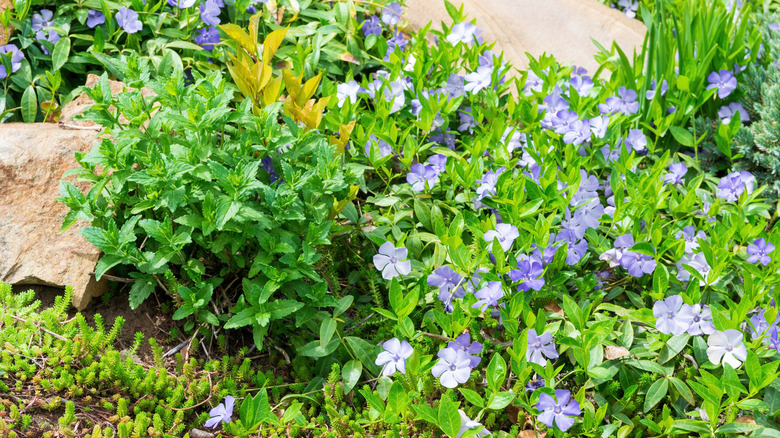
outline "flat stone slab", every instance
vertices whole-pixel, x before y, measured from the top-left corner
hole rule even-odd
[[[599,51],[590,39],[593,38],[609,50],[614,40],[630,58],[635,48],[640,51],[646,31],[644,24],[594,0],[452,0],[453,5],[458,6],[462,3],[469,20],[476,18],[476,26],[483,30],[482,37],[489,42],[496,41],[494,53],[504,52],[505,58],[509,59],[516,68],[527,69],[528,63],[527,52],[537,58],[543,53],[554,55],[561,64],[572,64],[586,68],[592,75],[599,66],[593,57]],[[433,29],[441,30],[442,20],[450,26],[452,21],[442,0],[408,0],[406,18],[412,28],[418,29],[433,21]]]
[[[63,234],[59,233],[63,218],[69,209],[54,199],[60,196],[59,183],[65,172],[78,166],[74,156],[74,152],[88,152],[97,141],[95,130],[77,130],[63,129],[54,124],[34,124],[12,123],[0,125],[0,281],[12,284],[39,284],[59,287],[74,286],[73,305],[81,311],[92,297],[107,291],[108,283],[104,280],[98,283],[92,274],[101,253],[78,233],[87,223],[76,223]],[[75,184],[85,191],[85,184]]]

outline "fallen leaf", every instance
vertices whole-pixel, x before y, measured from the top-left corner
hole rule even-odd
[[[561,307],[555,301],[551,301],[544,306],[544,309],[550,312],[559,314],[563,317],[564,313]]]
[[[618,358],[629,355],[629,350],[624,347],[612,346],[606,346],[604,354],[606,359],[609,360],[617,359]]]
[[[738,423],[749,424],[753,424],[753,425],[757,424],[753,417],[751,416],[741,416],[737,418],[736,418],[735,422]]]

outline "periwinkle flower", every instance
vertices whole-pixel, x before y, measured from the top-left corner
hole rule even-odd
[[[584,96],[588,94],[594,85],[591,77],[586,75],[587,71],[586,69],[579,67],[581,68],[575,68],[571,77],[570,84],[576,91],[580,96]]]
[[[690,313],[694,316],[687,331],[689,335],[693,336],[704,335],[710,335],[716,331],[712,318],[711,309],[706,305],[695,304],[691,306],[684,304],[683,306],[690,306]]]
[[[34,32],[45,30],[53,26],[53,12],[47,9],[42,9],[39,13],[35,13],[31,21],[31,27]]]
[[[733,172],[721,179],[717,187],[718,189],[717,196],[724,199],[729,202],[737,201],[741,194],[746,191],[750,195],[753,191],[753,186],[756,178],[748,171],[742,171],[740,172]]]
[[[757,339],[773,327],[777,327],[780,322],[780,318],[776,318],[772,325],[768,322],[765,316],[766,309],[761,309],[760,311],[752,315],[749,320],[749,324],[747,324],[747,330],[753,340]]]
[[[770,23],[768,26],[769,29],[775,31],[776,31],[780,30],[780,23]]]
[[[564,135],[563,139],[566,144],[572,144],[576,146],[590,141],[592,135],[589,120],[578,120],[571,124],[568,131]],[[585,149],[581,149],[582,152]]]
[[[476,181],[479,185],[476,190],[477,196],[474,201],[477,202],[485,198],[492,198],[497,192],[497,181],[500,174],[505,170],[501,167],[494,171],[489,169],[482,178]],[[480,208],[484,206],[480,202],[479,204]]]
[[[764,238],[759,238],[748,246],[746,251],[749,256],[747,260],[750,263],[760,263],[765,266],[772,260],[767,254],[771,253],[775,248],[772,243],[766,242]]]
[[[446,172],[446,168],[447,158],[444,154],[437,154],[430,157],[428,161],[428,165],[434,169],[438,176]]]
[[[497,307],[499,299],[503,298],[504,294],[503,293],[501,281],[491,281],[484,287],[476,292],[475,293],[475,297],[479,299],[476,303],[472,305],[472,308],[476,308],[483,312],[487,312],[489,307]]]
[[[36,39],[39,41],[47,41],[54,45],[61,39],[60,35],[53,29],[49,29],[47,37],[45,31],[38,31],[36,34]],[[41,49],[44,54],[49,55],[51,54],[45,45],[41,44]]]
[[[508,275],[513,282],[521,282],[517,287],[517,291],[539,290],[544,286],[545,280],[543,276],[544,270],[542,264],[531,260],[518,257],[517,268],[510,271]]]
[[[780,353],[780,337],[778,334],[778,328],[776,325],[772,330],[770,334],[769,343],[769,348],[773,349]]]
[[[579,404],[576,400],[571,399],[571,391],[558,388],[555,392],[555,399],[546,393],[541,393],[538,404],[536,406],[537,409],[543,412],[538,416],[538,420],[549,428],[557,427],[560,430],[566,432],[574,423],[574,416],[581,415],[581,410]]]
[[[618,95],[606,99],[605,104],[599,104],[599,110],[602,114],[618,112],[627,115],[631,115],[638,112],[639,104],[636,91],[622,87],[618,91]]]
[[[705,240],[707,236],[704,231],[696,231],[696,228],[692,225],[687,225],[682,230],[677,232],[676,237],[678,239],[683,238],[685,242],[685,252],[690,254],[700,247],[698,241],[700,239]]]
[[[477,70],[465,76],[466,84],[464,88],[465,92],[471,92],[475,94],[484,89],[490,86],[494,67],[488,66],[479,66]]]
[[[448,343],[448,348],[463,351],[470,355],[470,365],[472,369],[480,364],[481,359],[478,355],[483,351],[483,345],[477,341],[471,342],[470,333],[463,333],[456,338],[455,340]]]
[[[694,317],[693,310],[690,306],[685,306],[681,296],[677,295],[672,295],[661,301],[656,301],[653,307],[653,316],[657,318],[655,326],[661,333],[665,334],[680,335],[688,330]]]
[[[465,94],[465,88],[464,77],[453,72],[448,78],[447,82],[443,90],[450,98],[454,98],[462,96]]]
[[[408,250],[404,247],[396,247],[389,241],[382,244],[379,249],[377,254],[373,256],[373,262],[376,268],[382,272],[382,275],[385,280],[390,280],[400,275],[408,275],[411,271],[411,264],[409,260],[405,260],[408,254]]]
[[[180,9],[186,9],[194,5],[196,0],[167,0],[168,4],[173,7],[177,7]]]
[[[645,150],[647,145],[647,139],[645,135],[641,130],[637,129],[630,129],[629,134],[625,140],[626,147],[631,147],[635,151],[639,153]]]
[[[366,91],[357,81],[353,80],[340,84],[337,85],[337,91],[338,107],[342,108],[344,104],[348,99],[352,104],[356,103],[358,99],[357,94],[360,93],[365,93]]]
[[[389,26],[393,26],[397,24],[400,20],[403,12],[401,5],[397,2],[393,2],[386,6],[382,10],[382,16],[381,18],[382,22]]]
[[[380,159],[392,154],[393,150],[391,145],[385,141],[377,138],[374,134],[371,134],[368,141],[365,146],[365,151],[367,156],[370,156],[370,152],[372,148],[376,148],[379,153]]]
[[[138,13],[124,6],[118,10],[118,11],[115,17],[118,25],[122,29],[129,34],[132,34],[142,30],[143,26],[139,18]]]
[[[657,81],[654,78],[651,83],[650,88],[646,93],[646,98],[651,101],[655,96],[657,91],[656,88]],[[661,85],[660,94],[663,98],[668,89],[668,84],[665,78]]]
[[[401,51],[405,50],[405,48],[408,44],[409,41],[405,38],[404,34],[400,32],[395,32],[393,36],[389,39],[387,41],[388,46],[386,55],[384,59],[385,61],[389,61],[389,55],[394,52],[396,47]]]
[[[204,423],[204,427],[211,428],[216,428],[221,422],[228,423],[233,419],[231,417],[233,412],[235,400],[233,396],[227,395],[224,402],[211,409],[209,413],[211,418]]]
[[[477,124],[472,114],[472,107],[466,107],[458,111],[459,121],[459,125],[457,129],[460,132],[466,132],[473,133],[473,128],[477,127]]]
[[[446,38],[447,41],[454,45],[458,43],[463,43],[468,44],[477,40],[478,36],[482,32],[475,24],[466,22],[456,24],[451,28],[451,32]]]
[[[567,243],[567,257],[565,261],[567,265],[575,265],[580,261],[587,251],[587,242],[583,239],[578,239],[573,230],[561,230],[557,235],[555,239],[556,243]]]
[[[221,10],[216,0],[206,0],[205,2],[201,2],[200,7],[200,12],[201,20],[206,24],[210,26],[216,26],[220,24],[220,20],[219,16],[221,12]]]
[[[420,192],[424,191],[426,187],[426,182],[429,189],[434,187],[438,181],[438,174],[432,166],[425,165],[418,163],[412,166],[411,170],[407,175],[407,182],[412,185],[412,189],[415,191]]]
[[[708,77],[709,84],[706,89],[717,89],[717,94],[719,98],[723,99],[729,96],[737,87],[737,80],[734,76],[731,71],[722,69],[718,72],[711,72]]]
[[[432,367],[432,373],[435,377],[439,378],[442,385],[447,388],[455,388],[458,384],[462,384],[467,382],[470,376],[471,370],[471,359],[469,354],[461,350],[456,350],[448,347],[439,351],[437,355],[439,359],[436,364]]]
[[[707,341],[708,347],[706,351],[709,361],[716,365],[728,363],[734,369],[738,368],[747,357],[747,351],[743,341],[743,333],[733,329],[729,329],[724,332],[718,331],[709,336]]]
[[[98,26],[105,23],[105,15],[101,12],[96,10],[90,9],[88,12],[86,23],[89,28],[94,28]]]
[[[637,0],[619,0],[617,5],[623,7],[623,11],[626,16],[630,18],[635,18],[637,10],[638,10],[639,4]]]
[[[605,138],[607,130],[609,125],[610,117],[606,115],[600,115],[589,119],[589,125],[592,133],[595,137],[600,138]]]
[[[466,431],[478,428],[483,428],[478,432],[476,433],[475,437],[482,437],[492,435],[482,424],[475,420],[470,419],[463,410],[459,409],[458,411],[460,416],[460,427],[458,432],[455,438],[461,438],[466,432]]]
[[[729,125],[732,118],[738,113],[740,117],[741,122],[744,123],[750,121],[750,118],[748,113],[741,103],[737,102],[733,102],[721,107],[718,112],[718,117],[721,118],[723,124]]]
[[[564,109],[557,112],[551,119],[551,123],[554,131],[559,134],[563,134],[569,131],[571,125],[578,120],[578,114],[574,111],[568,109]]]
[[[555,359],[559,357],[551,334],[546,332],[538,336],[535,329],[532,328],[528,330],[526,360],[543,366],[546,364],[546,359]]]
[[[24,59],[24,55],[18,48],[15,44],[6,44],[0,47],[0,54],[3,54],[9,57],[11,62],[11,73],[18,71],[21,66],[22,60]],[[5,66],[0,62],[0,79],[4,79],[10,75],[6,70]]]
[[[382,29],[379,18],[378,16],[373,15],[368,18],[361,23],[361,25],[365,38],[371,35],[380,36],[382,32]]]
[[[545,387],[545,380],[536,374],[534,379],[529,380],[525,387],[525,390],[530,393],[534,392],[534,391],[543,387]]]
[[[491,245],[493,244],[494,239],[498,239],[500,245],[504,252],[509,251],[515,239],[519,236],[519,232],[516,226],[503,223],[505,224],[497,224],[495,230],[490,230],[484,233],[483,239]]]
[[[676,278],[681,282],[685,282],[689,281],[691,277],[691,273],[683,267],[684,265],[692,268],[700,273],[704,280],[699,280],[700,286],[704,286],[708,282],[712,282],[708,279],[708,275],[711,269],[703,253],[698,253],[691,255],[687,253],[677,262],[678,273]]]
[[[406,340],[400,341],[396,338],[392,338],[382,344],[383,351],[379,353],[375,361],[375,365],[382,366],[382,376],[391,376],[397,371],[405,375],[405,361],[413,354],[413,348]]]
[[[195,42],[203,47],[203,49],[209,51],[213,51],[214,45],[220,43],[220,38],[218,30],[216,27],[206,27],[208,28],[198,30],[198,34],[195,38]]]
[[[686,174],[688,169],[686,165],[682,163],[672,163],[669,167],[669,173],[664,176],[664,184],[682,184],[682,179]]]
[[[441,266],[427,277],[427,284],[431,287],[439,287],[439,292],[438,299],[444,303],[446,312],[452,312],[453,309],[452,300],[458,298],[463,298],[466,292],[463,286],[464,279],[461,275],[457,273],[448,266]]]

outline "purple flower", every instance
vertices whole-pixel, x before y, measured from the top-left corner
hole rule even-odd
[[[428,159],[428,165],[434,169],[438,175],[440,175],[446,172],[446,167],[447,157],[441,154],[437,154],[432,156]]]
[[[463,132],[468,131],[469,133],[473,133],[473,128],[477,127],[477,124],[473,116],[471,107],[466,107],[462,110],[458,110],[459,121],[459,125],[457,129],[459,132]]]
[[[777,327],[780,322],[780,318],[776,318],[774,322],[770,325],[765,316],[766,309],[761,309],[760,311],[752,315],[747,326],[747,330],[753,340],[758,338],[774,327]]]
[[[351,81],[337,85],[337,92],[338,106],[341,108],[348,99],[352,103],[356,103],[358,99],[357,94],[366,92],[366,90],[362,88],[358,82],[352,79]]]
[[[590,119],[589,120],[590,129],[594,136],[598,138],[605,138],[606,134],[609,124],[610,118],[606,115],[602,115],[600,116],[596,116]]]
[[[618,91],[618,96],[614,96],[607,98],[605,104],[599,104],[599,110],[602,114],[618,112],[627,115],[631,115],[638,112],[639,104],[637,101],[637,92],[622,86]]]
[[[180,9],[186,9],[194,5],[196,0],[167,0],[168,4],[173,7],[177,7]]]
[[[780,23],[770,23],[768,26],[769,29],[775,31],[776,31],[780,30]]]
[[[656,266],[656,261],[651,257],[647,255],[627,250],[627,248],[634,246],[634,239],[630,233],[617,237],[614,244],[617,249],[623,249],[620,251],[616,251],[616,256],[617,260],[622,267],[628,271],[629,275],[639,278],[645,274],[649,274],[653,272]]]
[[[586,75],[587,70],[583,68],[575,68],[571,77],[570,81],[571,85],[576,91],[578,95],[582,96],[587,95],[594,85],[591,77]]]
[[[647,139],[645,135],[641,130],[637,129],[630,129],[628,137],[624,140],[627,147],[631,147],[635,151],[639,153],[645,150],[647,145]]]
[[[719,109],[718,114],[722,121],[722,123],[727,125],[730,124],[732,118],[738,113],[742,123],[750,121],[750,118],[748,113],[741,103],[737,102],[733,102],[725,105]]]
[[[426,182],[429,189],[434,187],[438,181],[438,174],[433,167],[418,163],[412,166],[411,170],[407,175],[407,182],[412,185],[412,190],[419,192],[424,191],[426,187]]]
[[[743,341],[743,333],[733,329],[729,329],[724,332],[717,331],[709,336],[707,343],[708,347],[706,351],[709,361],[716,365],[728,363],[733,368],[738,368],[747,357],[747,351]]]
[[[216,0],[207,0],[200,4],[200,12],[201,20],[206,24],[210,26],[216,26],[220,24],[220,20],[219,16],[221,12],[221,10]]]
[[[389,55],[394,52],[396,47],[401,51],[403,51],[408,43],[403,33],[399,32],[395,32],[395,34],[389,39],[387,41],[388,46],[386,55],[384,59],[385,61],[389,61]]]
[[[544,81],[536,75],[533,71],[529,70],[527,73],[526,80],[523,89],[523,94],[526,96],[531,96],[535,92],[541,92],[544,85]]]
[[[21,63],[24,58],[24,55],[18,48],[15,44],[7,44],[0,47],[0,54],[3,54],[9,57],[11,62],[11,73],[18,71],[21,67]],[[0,61],[0,79],[5,79],[9,74],[6,70],[5,66]]]
[[[452,98],[463,96],[465,93],[464,77],[454,73],[448,77],[447,83],[444,88],[444,91]]]
[[[119,27],[129,34],[135,33],[141,30],[143,26],[141,22],[138,17],[138,13],[124,6],[120,8],[115,17]]]
[[[476,25],[466,22],[456,24],[451,28],[451,32],[446,38],[447,41],[454,45],[461,42],[467,44],[477,40],[478,36],[482,32]]]
[[[684,226],[683,230],[677,232],[676,237],[678,239],[683,238],[685,242],[685,253],[693,253],[699,246],[698,239],[705,240],[707,236],[704,231],[697,231],[693,225],[689,225],[685,227]]]
[[[746,260],[750,263],[760,263],[765,266],[772,260],[767,254],[772,252],[775,248],[773,244],[766,242],[764,238],[759,238],[747,247],[747,253],[751,256]]]
[[[430,135],[430,140],[441,145],[453,150],[455,149],[455,134],[451,132],[443,132],[439,127]]]
[[[500,245],[504,252],[509,251],[513,242],[519,235],[517,227],[513,225],[501,223],[496,225],[495,230],[486,231],[482,238],[492,246],[494,239],[498,239]]]
[[[552,335],[546,332],[539,336],[537,334],[536,330],[532,328],[528,330],[526,360],[540,365],[545,367],[546,359],[555,359],[559,357],[559,355],[554,344]]]
[[[575,265],[580,261],[587,251],[587,240],[577,238],[576,234],[571,230],[561,230],[556,237],[555,241],[558,242],[567,244],[567,252],[566,265]]]
[[[545,380],[539,376],[537,374],[534,379],[529,380],[524,389],[528,392],[532,392],[543,387],[545,387]]]
[[[228,423],[232,421],[231,416],[233,412],[235,400],[233,396],[227,395],[224,402],[211,409],[209,413],[211,418],[204,423],[204,427],[215,428],[222,422]]]
[[[43,9],[38,13],[34,14],[32,19],[31,26],[32,30],[36,32],[48,29],[49,27],[53,26],[53,12],[47,9]]]
[[[105,17],[103,13],[99,11],[91,9],[88,12],[86,23],[89,28],[94,28],[99,25],[105,23]]]
[[[651,101],[655,96],[657,83],[654,78],[651,83],[650,88],[646,93],[646,98]],[[664,78],[661,85],[660,95],[663,97],[668,89],[668,83]]]
[[[366,143],[366,155],[370,157],[372,148],[376,148],[379,152],[379,159],[383,158],[393,153],[393,148],[390,144],[383,140],[379,139],[372,133],[368,139],[368,143]]]
[[[482,424],[475,420],[470,419],[463,410],[459,409],[458,411],[460,416],[460,427],[458,432],[455,438],[460,438],[464,435],[466,431],[478,428],[482,429],[473,436],[476,437],[482,437],[492,435]]]
[[[511,270],[508,275],[513,282],[521,282],[517,287],[517,291],[539,290],[545,285],[545,279],[543,278],[544,270],[542,264],[522,257],[518,257],[517,261],[517,269]]]
[[[778,334],[778,327],[776,326],[772,328],[771,334],[769,340],[769,347],[775,350],[779,353],[780,353],[780,337]]]
[[[683,307],[688,306],[690,307],[690,313],[694,316],[687,331],[689,335],[694,336],[702,335],[704,334],[709,335],[715,332],[715,328],[712,318],[711,309],[706,305],[694,304],[696,305],[690,306],[684,303]]]
[[[389,241],[382,244],[379,249],[377,254],[373,256],[373,263],[378,270],[382,271],[382,275],[385,280],[389,280],[400,275],[408,275],[411,270],[411,261],[405,260],[408,254],[408,250],[402,246],[397,248]]]
[[[392,376],[397,371],[405,375],[405,361],[413,354],[413,347],[405,340],[400,342],[396,337],[382,343],[382,347],[385,351],[380,352],[375,360],[375,364],[383,367],[381,372],[383,376]]]
[[[466,84],[464,88],[466,92],[471,92],[475,94],[491,85],[492,72],[494,68],[489,66],[479,66],[475,72],[470,73],[465,76]]]
[[[48,37],[46,36],[44,31],[37,31],[36,36],[37,41],[47,41],[54,45],[60,40],[60,36],[55,30],[51,29],[48,32]],[[42,52],[47,55],[51,54],[44,44],[42,44],[41,47]]]
[[[700,273],[705,280],[709,281],[708,276],[711,269],[710,265],[707,262],[703,253],[697,253],[692,255],[686,254],[682,256],[681,260],[677,262],[678,273],[676,278],[683,283],[690,280],[691,276],[690,272],[683,267],[683,265],[689,266]],[[702,287],[707,283],[701,279],[699,282]]]
[[[688,169],[686,165],[682,163],[672,163],[669,167],[670,172],[664,176],[664,184],[682,184],[682,179],[686,174]]]
[[[367,19],[362,22],[361,26],[365,37],[367,37],[371,35],[380,36],[382,32],[382,28],[380,22],[379,17],[373,15]]]
[[[476,303],[472,305],[472,308],[476,308],[483,312],[487,311],[488,307],[498,307],[498,300],[502,298],[504,294],[503,293],[501,281],[492,281],[487,283],[487,285],[475,293],[475,297],[479,299]]]
[[[397,2],[393,2],[383,8],[382,13],[382,22],[389,26],[394,26],[399,22],[403,12],[401,5]]]
[[[678,295],[673,295],[661,301],[656,301],[653,307],[653,316],[657,318],[655,326],[661,333],[665,334],[680,335],[688,330],[694,317],[693,310],[690,306],[684,306],[682,297]]]
[[[203,47],[203,49],[209,51],[213,51],[214,45],[220,43],[220,38],[218,30],[216,27],[207,27],[207,28],[198,30],[198,34],[195,38],[195,42]]]
[[[706,89],[711,89],[715,88],[719,91],[717,93],[719,98],[723,99],[729,96],[737,87],[737,81],[733,74],[728,70],[722,69],[718,72],[711,72],[708,77],[709,84]]]
[[[432,369],[432,373],[435,377],[439,378],[442,385],[448,388],[455,388],[458,384],[462,384],[469,380],[471,369],[471,359],[469,354],[461,350],[456,350],[448,347],[439,351],[437,355],[439,359]]]
[[[446,312],[452,312],[453,308],[452,304],[452,300],[456,298],[463,298],[466,293],[463,287],[464,280],[462,276],[454,271],[448,266],[441,266],[427,277],[427,284],[431,287],[439,287],[439,292],[438,299],[444,303]]]
[[[559,389],[555,391],[555,399],[546,393],[541,393],[536,408],[542,412],[537,419],[551,429],[555,425],[560,431],[566,431],[574,424],[574,420],[573,416],[577,416],[581,414],[581,410],[578,402],[571,399],[571,394],[569,390]]]
[[[737,201],[741,194],[746,191],[750,195],[753,191],[753,186],[755,178],[749,171],[742,171],[740,172],[733,172],[721,179],[717,187],[718,189],[717,196],[724,199],[729,202]]]
[[[478,342],[471,342],[470,335],[469,333],[463,333],[456,338],[455,340],[448,343],[448,348],[463,351],[470,355],[470,365],[472,369],[480,364],[481,359],[478,355],[483,351],[483,345]]]
[[[520,132],[518,128],[511,126],[507,126],[505,129],[501,139],[501,143],[506,143],[508,152],[511,153],[516,149],[520,149],[524,148],[524,142],[526,141],[526,137],[525,133]],[[509,140],[507,143],[507,139]]]
[[[638,9],[639,4],[637,0],[619,0],[617,5],[623,7],[624,14],[630,18],[636,17],[636,13]]]

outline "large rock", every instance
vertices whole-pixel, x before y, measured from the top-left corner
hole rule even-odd
[[[63,218],[69,208],[53,200],[59,195],[59,182],[65,172],[78,166],[74,156],[74,152],[88,152],[97,140],[95,130],[81,130],[63,129],[54,124],[33,124],[14,123],[0,125],[0,281],[13,284],[40,284],[61,287],[72,285],[74,289],[73,305],[82,310],[92,297],[103,293],[107,288],[106,281],[96,282],[92,274],[101,254],[78,233],[85,224],[75,224],[63,234],[59,233]],[[84,191],[85,186],[77,184]]]
[[[543,53],[554,55],[559,62],[585,67],[592,74],[599,66],[593,57],[599,51],[590,38],[609,48],[615,40],[629,57],[635,48],[640,51],[646,29],[640,21],[629,18],[619,11],[608,7],[595,0],[451,0],[454,5],[464,4],[464,11],[471,19],[476,18],[478,27],[483,30],[482,36],[489,42],[496,41],[494,53],[503,52],[516,68],[524,69],[528,67],[527,51],[536,58]],[[433,28],[441,31],[441,20],[451,26],[452,21],[446,11],[443,0],[408,0],[406,18],[413,28],[420,28],[433,20]]]

